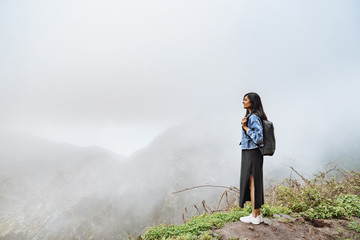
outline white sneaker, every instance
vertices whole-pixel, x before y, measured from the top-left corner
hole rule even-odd
[[[250,215],[244,217],[240,217],[240,219],[239,220],[243,222],[249,223],[249,222],[252,217],[253,219],[252,214],[251,212]]]
[[[248,215],[250,216],[245,217],[241,217],[240,220],[241,221],[245,223],[260,224],[262,221],[263,223],[263,219],[262,215],[257,216],[256,218],[251,215],[253,214]]]

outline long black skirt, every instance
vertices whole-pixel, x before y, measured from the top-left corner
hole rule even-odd
[[[241,162],[240,183],[240,189],[239,206],[243,209],[245,201],[251,201],[250,196],[249,177],[251,173],[254,179],[255,191],[255,209],[261,208],[261,205],[264,204],[264,199],[263,176],[263,156],[258,148],[253,149],[243,149],[242,152]]]

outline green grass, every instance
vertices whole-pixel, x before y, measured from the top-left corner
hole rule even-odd
[[[173,239],[179,240],[182,239],[199,239],[203,240],[210,239],[219,239],[207,232],[213,227],[222,228],[226,223],[239,221],[239,217],[247,216],[251,211],[251,205],[247,205],[245,208],[233,207],[230,211],[226,212],[218,212],[211,214],[207,214],[207,213],[192,217],[188,222],[182,225],[174,226],[176,225],[165,226],[164,224],[154,227],[148,229],[146,233],[139,237],[144,240]],[[271,216],[275,213],[279,214],[282,213],[290,213],[290,210],[288,208],[278,207],[271,207],[265,203],[262,208],[262,212],[264,216]]]
[[[238,221],[240,217],[248,215],[249,213],[247,209],[234,208],[228,212],[218,212],[211,214],[206,213],[196,216],[192,217],[188,222],[182,225],[174,226],[176,225],[165,226],[164,224],[154,227],[148,229],[146,233],[141,236],[141,239],[150,240],[167,239],[171,237],[181,237],[172,239],[180,239],[186,235],[187,238],[183,239],[200,239],[202,238],[197,238],[213,227],[219,228],[223,227],[226,223]]]

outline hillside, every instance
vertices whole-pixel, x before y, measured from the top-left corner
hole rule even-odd
[[[230,177],[222,178],[239,163],[231,159],[237,148],[232,151],[227,150],[232,147],[226,142],[218,144],[221,140],[205,128],[184,125],[172,128],[160,135],[148,146],[127,157],[120,156],[104,149],[96,147],[82,147],[40,139],[30,136],[19,135],[1,136],[2,149],[0,153],[0,176],[1,180],[0,191],[0,239],[66,239],[70,238],[93,239],[106,238],[110,239],[125,238],[129,235],[135,236],[141,233],[150,226],[166,222],[181,222],[182,207],[191,200],[201,201],[203,197],[210,198],[217,195],[217,191],[203,191],[201,195],[194,193],[175,196],[171,193],[183,186],[204,182],[213,183],[219,181],[226,183],[237,181],[238,170]],[[197,128],[196,135],[192,129]],[[227,167],[220,168],[221,164]]]
[[[182,214],[186,206],[188,216],[205,213],[201,206],[204,199],[209,207],[219,203],[219,197],[225,190],[214,188],[203,188],[178,194],[172,193],[184,188],[204,184],[230,186],[237,186],[239,179],[240,161],[238,141],[238,133],[233,130],[233,124],[220,124],[216,118],[211,121],[189,122],[170,128],[155,138],[149,145],[129,156],[121,156],[100,147],[81,147],[65,143],[59,143],[28,136],[10,136],[0,135],[1,150],[0,155],[0,239],[67,239],[71,238],[90,239],[127,239],[130,234],[133,238],[145,232],[149,227],[161,224],[183,224]],[[279,154],[264,162],[264,179],[274,176],[279,181],[289,175],[288,163],[290,159],[279,150]],[[300,163],[300,170],[308,161],[308,160]],[[198,209],[193,208],[193,203]]]
[[[298,217],[294,218],[288,215],[280,214],[282,215],[275,215],[274,218],[265,218],[264,223],[257,225],[250,225],[239,222],[235,222],[227,224],[221,229],[213,230],[214,234],[221,236],[223,240],[248,239],[265,239],[272,240],[307,239],[311,240],[334,239],[360,239],[359,230],[360,222],[360,218],[354,217],[350,220],[346,219],[329,220],[329,219],[320,221],[312,222],[305,221],[302,217]],[[353,229],[353,225],[358,227]]]
[[[160,225],[151,228],[137,238],[145,240],[166,239],[191,239],[195,240],[226,239],[232,240],[239,239],[343,239],[360,239],[360,172],[340,170],[333,166],[328,170],[314,174],[313,179],[307,179],[293,169],[301,178],[303,182],[293,179],[286,179],[282,182],[269,187],[266,191],[266,201],[261,210],[264,217],[264,222],[258,225],[247,224],[239,221],[240,217],[248,215],[251,211],[251,207],[249,203],[242,209],[237,206],[237,200],[238,189],[229,187],[229,193],[236,198],[229,203],[229,197],[222,198],[225,209],[216,209],[204,206],[207,213],[194,216],[189,219],[184,219],[184,225]]]

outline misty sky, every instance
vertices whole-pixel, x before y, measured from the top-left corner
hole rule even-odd
[[[1,0],[0,6],[0,92],[1,130],[25,132],[51,140],[87,146],[97,145],[125,155],[145,146],[155,137],[170,127],[201,116],[213,117],[224,115],[239,121],[233,131],[240,131],[240,120],[244,113],[241,102],[244,94],[250,91],[257,91],[262,98],[267,114],[283,132],[295,122],[305,129],[310,138],[332,131],[331,137],[352,129],[347,125],[360,120],[359,108],[360,98],[360,2],[356,0],[320,1],[193,1],[114,1],[73,0],[69,1]],[[313,123],[313,116],[319,116],[323,129]]]

